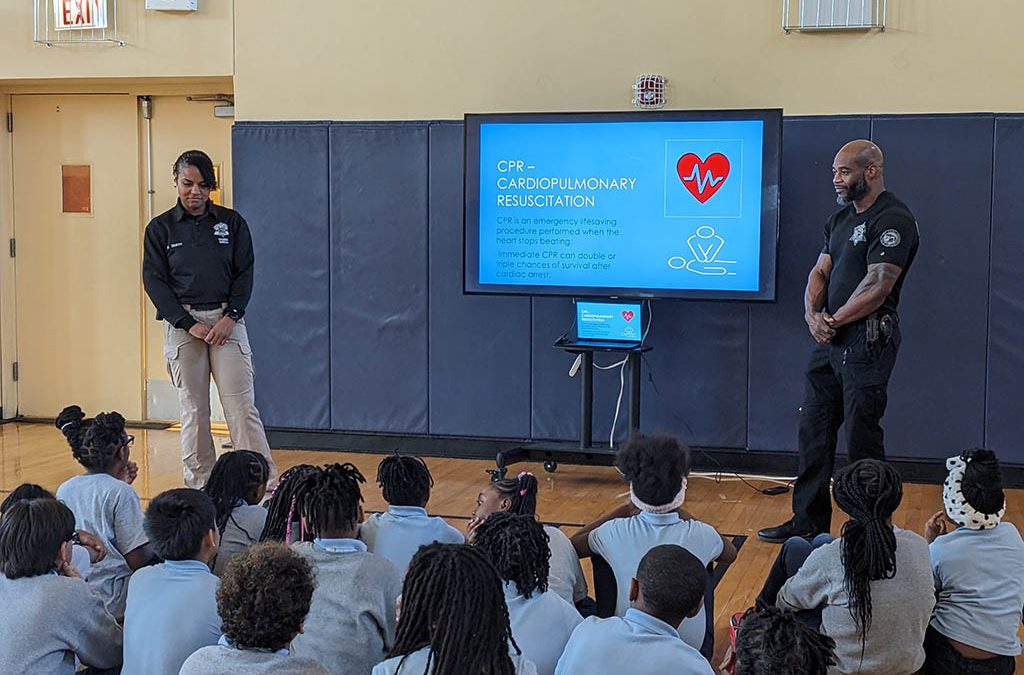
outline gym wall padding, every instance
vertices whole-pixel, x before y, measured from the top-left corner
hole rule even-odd
[[[530,323],[531,299],[525,297],[469,296],[462,294],[463,245],[463,131],[461,123],[439,123],[430,126],[429,209],[429,429],[436,434],[515,438],[530,438]]]
[[[248,320],[257,363],[258,400],[268,427],[525,439],[575,439],[579,432],[579,382],[566,374],[574,358],[550,346],[571,325],[572,305],[568,299],[462,295],[462,126],[460,122],[324,123],[241,123],[234,125],[235,204],[252,225],[257,251],[257,283]],[[1023,410],[1015,385],[1024,375],[1024,344],[1016,338],[1024,327],[1024,229],[1017,222],[1024,209],[1018,178],[1024,171],[1024,116],[978,114],[931,116],[861,116],[786,118],[784,128],[777,302],[763,304],[654,301],[649,353],[642,366],[642,426],[645,431],[668,431],[695,445],[794,453],[804,366],[812,344],[803,322],[803,288],[821,246],[823,222],[836,207],[830,182],[832,155],[845,140],[868,136],[885,150],[887,186],[911,206],[920,223],[922,243],[900,305],[904,342],[890,389],[890,406],[884,422],[891,456],[940,459],[971,445],[990,444],[1007,463],[1024,463],[1014,423]],[[595,372],[594,439],[606,442],[619,389],[618,370]],[[618,428],[622,438],[628,409],[624,397]]]
[[[428,354],[427,213],[428,137],[425,123],[364,125],[340,124],[330,126],[330,169],[331,401],[331,428],[414,433],[428,433]]]
[[[264,419],[283,427],[310,429],[331,429],[329,252],[330,241],[328,125],[324,124],[248,124],[232,133],[232,154],[243,161],[234,162],[234,206],[246,215],[252,233],[256,263],[253,294],[245,319],[255,360],[257,405]]]
[[[1001,116],[996,120],[993,171],[993,206],[990,262],[991,266],[991,283],[989,295],[986,417],[987,443],[1003,457],[1024,464],[1024,446],[1020,429],[1024,426],[1024,397],[1021,392],[1024,375],[1024,266],[1024,193],[1021,186],[1024,175],[1024,116]]]

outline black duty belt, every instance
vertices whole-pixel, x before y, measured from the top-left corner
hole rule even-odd
[[[217,302],[211,303],[198,303],[189,305],[192,310],[199,311],[208,311],[212,310],[221,309],[223,303]]]

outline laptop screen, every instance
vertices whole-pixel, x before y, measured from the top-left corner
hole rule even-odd
[[[576,305],[576,337],[580,340],[600,340],[605,341],[640,342],[642,337],[642,329],[641,302],[586,301],[577,300]]]

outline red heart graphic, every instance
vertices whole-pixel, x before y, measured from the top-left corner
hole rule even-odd
[[[625,310],[620,313],[626,322],[630,322],[634,316],[634,312],[630,310]]]
[[[703,161],[694,153],[687,153],[678,160],[676,168],[679,179],[691,194],[701,203],[705,203],[721,188],[729,174],[730,166],[728,158],[720,153],[714,153],[710,155]]]

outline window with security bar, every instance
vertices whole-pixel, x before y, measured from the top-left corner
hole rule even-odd
[[[782,27],[788,33],[792,31],[844,31],[857,30],[861,31],[876,30],[884,31],[886,27],[886,18],[887,0],[783,0],[782,15]]]

